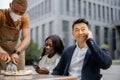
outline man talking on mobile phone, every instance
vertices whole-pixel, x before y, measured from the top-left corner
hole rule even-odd
[[[55,68],[54,69],[52,73],[52,75],[56,75],[71,76],[77,77],[77,80],[100,80],[102,76],[100,73],[100,69],[107,69],[111,66],[112,62],[107,53],[105,50],[101,50],[103,49],[99,46],[97,44],[93,39],[93,37],[92,33],[89,28],[89,24],[87,20],[83,19],[79,19],[75,21],[72,26],[72,34],[76,42],[77,43],[69,47],[65,48],[62,54],[62,56],[59,62]]]

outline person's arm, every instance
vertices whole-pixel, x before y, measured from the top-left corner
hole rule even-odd
[[[93,58],[95,62],[100,68],[105,69],[109,68],[111,66],[112,62],[112,61],[108,55],[106,51],[102,50],[103,49],[99,47],[93,39],[89,38],[89,40],[88,38],[86,42],[92,54]]]
[[[7,63],[12,59],[10,58],[8,53],[0,46],[0,60],[5,61]],[[4,22],[4,15],[2,10],[0,10],[0,26],[2,26]]]
[[[21,43],[17,49],[17,50],[21,52],[25,50],[28,46],[30,42],[30,29],[28,28],[24,29],[22,31],[22,42]]]
[[[102,47],[101,49],[93,39],[93,36],[91,31],[88,31],[88,34],[86,42],[92,54],[94,60],[99,67],[103,69],[106,69],[110,67],[112,63],[112,61],[108,55],[106,51],[102,50]]]
[[[30,43],[30,30],[29,23],[29,19],[27,15],[26,14],[23,18],[22,16],[22,40],[20,44],[16,49],[16,50],[20,52],[20,53],[26,49]],[[19,60],[19,58],[18,54],[14,54],[13,52],[12,56],[11,56],[14,63],[17,64]]]
[[[27,48],[30,42],[30,25],[29,18],[26,14],[22,17],[21,21],[22,19],[22,28],[21,26],[22,30],[22,41],[20,45],[18,46],[17,50],[22,52],[23,51]]]
[[[21,43],[16,50],[20,52],[20,53],[25,50],[28,46],[30,42],[30,32],[29,28],[27,29],[23,29],[22,34],[22,36],[23,38]],[[17,66],[19,59],[19,58],[18,54],[14,54],[14,52],[11,57],[12,57],[13,63],[15,63]]]

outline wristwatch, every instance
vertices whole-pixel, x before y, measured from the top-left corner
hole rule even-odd
[[[19,56],[20,53],[21,52],[15,49],[13,52],[14,53],[18,54]]]

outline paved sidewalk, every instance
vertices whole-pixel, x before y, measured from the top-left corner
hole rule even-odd
[[[120,80],[120,65],[112,65],[109,69],[105,70],[101,70],[101,72],[103,75],[103,80]]]

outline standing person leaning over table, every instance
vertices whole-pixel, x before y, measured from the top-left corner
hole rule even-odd
[[[43,50],[41,58],[39,62],[39,68],[36,68],[36,72],[38,72],[40,74],[50,74],[51,72],[55,67],[59,61],[59,60],[61,57],[62,52],[64,48],[63,42],[62,41],[58,35],[51,35],[47,37],[45,41],[45,45]]]
[[[28,46],[30,42],[30,34],[29,19],[26,13],[25,12],[28,6],[27,0],[12,0],[12,2],[10,4],[10,8],[8,9],[0,9],[0,70],[5,70],[6,68],[6,63],[10,62],[11,59],[13,63],[17,65],[18,70],[23,70],[25,66],[25,55],[24,51]],[[22,36],[22,41],[21,41],[19,36],[20,32],[21,30]]]
[[[53,70],[52,76],[53,75],[60,75],[69,76],[73,76],[77,77],[77,80],[100,80],[101,76],[102,77],[100,73],[100,69],[106,69],[110,67],[112,62],[108,55],[106,51],[102,50],[93,39],[93,37],[91,31],[89,29],[89,25],[88,21],[87,21],[84,19],[80,19],[76,20],[73,24],[72,29],[72,34],[75,40],[76,40],[76,44],[73,45],[65,49],[64,50],[62,54],[61,58],[58,64]]]

